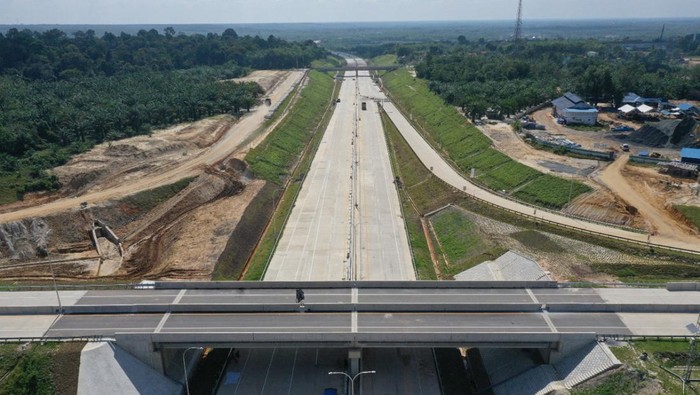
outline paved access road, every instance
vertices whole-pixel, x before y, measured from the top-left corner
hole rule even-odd
[[[529,217],[546,220],[559,224],[595,233],[628,239],[644,243],[648,242],[648,235],[629,231],[611,226],[579,220],[554,212],[536,209],[530,206],[507,199],[495,193],[481,188],[470,182],[446,162],[423,138],[398,110],[393,103],[385,103],[384,108],[389,116],[418,157],[425,166],[433,171],[436,176],[456,188],[465,192],[470,195],[503,208],[515,211]],[[700,252],[700,238],[688,236],[682,239],[658,236],[652,236],[650,240],[653,244],[666,247],[677,248],[693,251]]]
[[[265,276],[265,280],[415,280],[415,275],[397,193],[377,104],[375,100],[384,97],[366,72],[346,72],[334,112]],[[361,59],[350,59],[347,64],[365,64]],[[366,110],[361,110],[361,103],[365,102]]]

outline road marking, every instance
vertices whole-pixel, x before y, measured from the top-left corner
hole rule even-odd
[[[539,304],[539,302],[535,295],[534,294],[531,290],[532,289],[527,288],[526,291],[527,293],[531,298],[534,303]]]
[[[358,331],[358,315],[357,311],[353,311],[352,313],[351,324],[352,328],[351,329],[352,333],[357,333]]]
[[[172,303],[173,304],[178,304],[185,294],[186,293],[186,289],[181,289],[177,296]]]
[[[352,288],[351,299],[351,303],[353,304],[357,304],[358,302],[358,289],[356,288]]]
[[[545,321],[549,327],[552,332],[558,332],[557,328],[554,325],[549,316],[549,312],[547,311],[543,311],[542,316]]]
[[[267,370],[260,393],[264,394],[269,375],[273,362],[276,351],[276,348],[274,348],[271,356],[270,359]]]
[[[163,327],[167,320],[170,316],[170,312],[168,312],[164,314],[154,331],[154,333],[159,333]]]

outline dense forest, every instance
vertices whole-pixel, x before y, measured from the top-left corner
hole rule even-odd
[[[219,35],[179,35],[170,27],[162,34],[154,30],[142,31],[135,35],[106,33],[101,37],[96,37],[93,31],[79,32],[70,37],[57,29],[42,33],[12,29],[0,37],[0,190],[0,202],[10,201],[24,192],[59,188],[58,181],[44,170],[64,163],[74,154],[81,152],[100,142],[149,133],[153,128],[223,113],[235,113],[252,108],[261,92],[258,84],[218,83],[219,79],[243,76],[252,68],[287,68],[307,66],[313,60],[324,57],[328,54],[312,42],[292,43],[275,38],[239,37],[231,28]]]
[[[700,100],[700,66],[688,67],[681,62],[686,50],[697,51],[697,44],[683,39],[667,50],[662,46],[640,50],[628,50],[622,45],[605,43],[594,40],[551,40],[520,42],[505,42],[469,41],[461,36],[456,43],[404,44],[379,48],[357,49],[364,52],[394,52],[403,63],[415,63],[418,76],[430,81],[430,88],[451,104],[460,106],[475,117],[483,115],[489,107],[508,115],[557,96],[566,91],[576,92],[591,102],[607,102],[618,105],[626,92],[633,91],[643,96]]]

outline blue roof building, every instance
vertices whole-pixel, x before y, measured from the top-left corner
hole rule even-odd
[[[568,91],[563,97],[552,100],[554,116],[565,119],[566,123],[575,124],[580,124],[595,125],[597,121],[598,110],[587,103],[577,95]]]
[[[700,164],[700,149],[694,148],[681,148],[681,162],[686,163]]]

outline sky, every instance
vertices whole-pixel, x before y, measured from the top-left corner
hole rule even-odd
[[[319,22],[385,21],[498,20],[515,19],[518,0],[0,0],[0,24],[153,24]],[[700,17],[700,0],[523,0],[523,19],[600,19]]]

